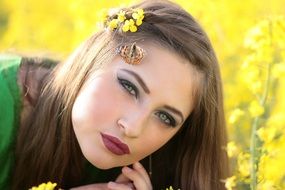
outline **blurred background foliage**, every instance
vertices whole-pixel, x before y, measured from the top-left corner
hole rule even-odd
[[[175,0],[195,17],[205,29],[209,36],[216,51],[221,66],[224,88],[226,117],[229,135],[229,142],[227,147],[223,147],[228,153],[231,160],[232,170],[232,177],[223,180],[228,189],[241,189],[278,190],[285,189],[285,89],[285,1],[281,0],[246,0],[241,1],[231,0]],[[98,30],[98,22],[102,20],[102,10],[122,5],[128,5],[135,0],[114,0],[110,1],[86,0],[0,0],[0,51],[5,53],[9,52],[40,56],[51,56],[57,59],[64,59],[86,38]]]

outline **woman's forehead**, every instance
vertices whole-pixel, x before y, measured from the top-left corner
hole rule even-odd
[[[191,111],[194,99],[193,92],[197,86],[197,73],[194,67],[186,60],[180,56],[174,53],[167,49],[155,44],[151,43],[146,43],[142,44],[138,44],[140,48],[143,48],[145,52],[145,55],[140,64],[136,65],[131,65],[126,63],[123,58],[119,55],[115,57],[114,61],[109,65],[115,68],[115,70],[120,71],[128,70],[133,72],[137,74],[144,82],[150,91],[150,95],[154,96],[154,98],[157,98],[164,102],[175,105],[177,107],[184,113],[187,114]]]

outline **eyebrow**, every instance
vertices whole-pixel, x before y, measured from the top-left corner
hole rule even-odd
[[[129,74],[130,74],[135,77],[138,82],[141,86],[145,92],[145,93],[150,94],[150,90],[149,89],[143,80],[138,74],[133,71],[126,69],[119,69],[121,70],[128,73]],[[162,107],[180,116],[183,123],[184,119],[183,114],[178,110],[175,108],[168,105],[166,105]]]
[[[141,86],[145,92],[145,93],[150,94],[150,90],[149,89],[146,85],[145,83],[140,76],[136,73],[130,70],[124,69],[120,69],[123,71],[128,72],[126,73],[130,74],[134,77],[135,77],[138,82]]]

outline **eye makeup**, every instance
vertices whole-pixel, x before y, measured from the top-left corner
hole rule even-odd
[[[177,124],[176,120],[171,116],[172,115],[164,111],[159,111],[154,114],[162,121],[160,122],[162,122],[166,125],[172,127],[176,127],[177,125]]]
[[[138,87],[129,79],[126,79],[129,77],[124,76],[124,74],[117,73],[117,79],[121,87],[130,95],[136,98],[137,100],[140,96],[140,91]],[[160,110],[156,112],[155,113],[155,114],[161,122],[165,125],[172,127],[176,127],[178,124],[177,120],[167,111]],[[162,107],[164,108],[171,111],[174,110],[174,112],[182,117],[182,121],[183,121],[183,117],[181,113],[174,108],[171,107],[166,105],[166,106]],[[127,73],[132,76],[133,76],[140,86],[142,89],[141,82],[137,81],[137,77],[135,77],[130,73],[134,73],[133,71],[131,72],[125,72]],[[145,86],[143,87],[146,88],[146,85],[144,84]],[[151,93],[149,92],[149,90],[147,94]],[[127,70],[123,70],[124,72]],[[145,93],[145,89],[143,90]],[[135,74],[138,76],[140,75]]]
[[[137,87],[131,82],[125,79],[118,77],[117,78],[120,84],[128,93],[136,98],[138,98],[139,93]]]

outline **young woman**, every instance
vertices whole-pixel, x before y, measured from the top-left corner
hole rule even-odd
[[[164,189],[170,186],[186,190],[225,189],[221,180],[227,178],[227,160],[225,151],[226,137],[224,119],[222,89],[219,67],[214,51],[205,33],[192,16],[176,4],[166,1],[145,1],[134,6],[114,11],[107,16],[103,29],[89,38],[64,62],[55,65],[47,61],[42,61],[16,58],[1,68],[2,82],[6,89],[1,96],[4,109],[10,109],[9,113],[4,110],[3,117],[12,119],[8,121],[0,120],[1,136],[6,136],[1,141],[1,167],[0,178],[2,187],[10,187],[14,189],[26,189],[44,182],[51,181],[57,183],[60,188],[89,189]],[[12,81],[17,77],[19,87],[15,87],[17,83]],[[6,100],[10,93],[10,105]]]

